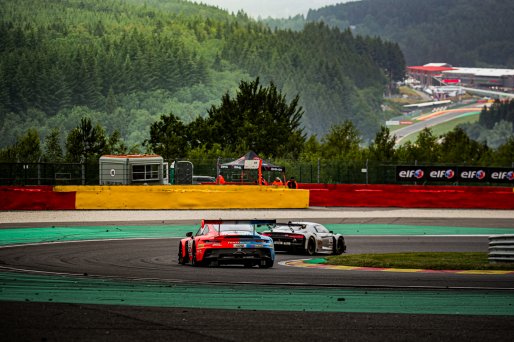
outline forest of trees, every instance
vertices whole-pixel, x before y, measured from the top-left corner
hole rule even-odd
[[[362,0],[328,6],[317,10],[310,10],[307,16],[307,21],[321,21],[344,30],[350,26],[355,34],[376,36],[399,43],[408,65],[421,65],[431,62],[444,62],[455,66],[470,67],[485,67],[514,68],[514,20],[514,2],[500,0]],[[281,27],[280,22],[274,22],[275,25]],[[292,20],[298,23],[298,18]]]
[[[30,129],[37,129],[43,141],[57,128],[62,142],[83,116],[102,124],[107,134],[117,132],[129,149],[137,150],[148,137],[150,125],[162,115],[171,112],[186,123],[208,115],[208,108],[217,104],[226,92],[234,93],[240,81],[259,77],[264,82],[272,82],[292,100],[297,96],[304,111],[301,124],[307,134],[325,135],[333,125],[349,119],[361,130],[366,141],[370,140],[388,114],[381,111],[382,98],[389,84],[403,77],[404,61],[398,45],[375,38],[355,36],[348,30],[331,29],[322,24],[311,24],[301,31],[273,30],[241,13],[231,15],[214,7],[177,0],[110,0],[51,0],[43,2],[31,0],[5,0],[0,3],[0,146],[10,146]]]
[[[484,107],[480,114],[479,121],[476,123],[461,124],[460,126],[467,134],[471,138],[477,141],[485,142],[490,148],[497,148],[505,143],[510,137],[514,136],[514,100],[503,102],[496,100],[490,108]]]
[[[486,143],[471,139],[462,128],[458,127],[441,136],[435,136],[428,127],[418,135],[416,141],[395,147],[396,137],[383,125],[367,147],[362,145],[362,134],[350,120],[332,126],[328,134],[319,140],[316,136],[306,137],[299,123],[304,111],[298,104],[298,97],[289,102],[273,83],[263,86],[258,78],[251,82],[241,81],[235,96],[225,93],[219,106],[212,106],[206,118],[200,117],[190,123],[185,123],[172,113],[164,114],[150,126],[149,138],[144,142],[148,152],[161,154],[168,161],[186,159],[215,159],[219,157],[238,157],[251,149],[262,157],[277,160],[293,160],[297,163],[306,162],[315,162],[319,160],[342,161],[347,165],[366,165],[367,160],[376,163],[438,164],[467,165],[511,166],[514,159],[514,136],[493,150]],[[53,130],[43,145],[36,129],[30,129],[11,146],[0,149],[0,162],[75,162],[96,163],[101,155],[130,152],[116,131],[109,136],[101,125],[88,118],[83,118],[67,135],[63,150],[58,130]],[[490,115],[489,111],[501,113],[502,118],[512,117],[514,100],[509,103],[498,103],[481,113],[481,120],[487,121],[496,114]]]
[[[327,133],[332,125],[350,119],[364,133],[364,139],[369,139],[378,129],[383,119],[381,105],[386,86],[391,82],[403,80],[405,71],[405,63],[398,45],[383,41],[379,38],[353,36],[350,30],[341,31],[329,28],[322,23],[310,23],[300,32],[278,30],[272,34],[256,31],[248,32],[243,35],[235,35],[228,40],[221,56],[241,66],[251,74],[260,76],[264,80],[272,80],[288,94],[300,94],[301,104],[305,109],[304,126],[308,133],[322,135]]]
[[[458,128],[439,138],[426,129],[415,142],[396,148],[394,136],[381,124],[388,115],[381,108],[384,93],[391,90],[390,85],[402,78],[405,65],[399,46],[377,37],[357,36],[348,29],[330,28],[322,23],[309,23],[301,30],[274,30],[250,19],[243,13],[232,16],[216,8],[177,0],[148,0],[143,3],[136,0],[57,0],[51,1],[7,0],[0,3],[0,162],[81,162],[96,161],[100,155],[115,153],[161,153],[166,159],[234,157],[251,150],[267,158],[312,161],[322,158],[357,164],[369,159],[379,162],[412,162],[511,165],[514,139],[495,143],[471,136],[469,127]],[[479,123],[488,129],[512,129],[512,115],[511,104],[495,104]]]

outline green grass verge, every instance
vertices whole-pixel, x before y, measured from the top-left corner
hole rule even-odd
[[[406,86],[401,86],[399,89],[400,94],[410,96],[408,97],[416,98],[421,100],[422,98],[419,94],[418,92],[411,88]]]
[[[363,254],[332,256],[326,258],[327,264],[334,265],[339,265],[365,267],[390,268],[419,269],[446,270],[514,270],[514,265],[501,263],[488,263],[488,253],[465,252],[467,253],[445,252],[430,252],[422,252],[418,253],[398,253],[376,254]]]

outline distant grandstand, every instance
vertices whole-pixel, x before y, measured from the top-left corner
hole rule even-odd
[[[445,63],[430,63],[422,66],[411,66],[407,67],[407,74],[412,78],[418,81],[422,87],[439,86],[449,85],[498,90],[510,92],[514,91],[514,69],[508,69],[478,68],[454,67]]]

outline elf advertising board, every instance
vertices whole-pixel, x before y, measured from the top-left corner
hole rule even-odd
[[[396,180],[399,182],[462,182],[485,183],[514,183],[514,168],[471,167],[459,167],[425,166],[396,166]]]

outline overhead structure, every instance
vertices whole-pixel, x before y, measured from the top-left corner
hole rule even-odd
[[[244,176],[245,170],[258,170],[258,180],[260,180],[262,176],[262,171],[271,171],[285,173],[285,167],[275,165],[269,162],[264,160],[258,156],[255,152],[250,151],[243,156],[233,161],[226,163],[220,164],[220,169],[231,170],[241,170],[241,174],[240,179],[242,183]]]

